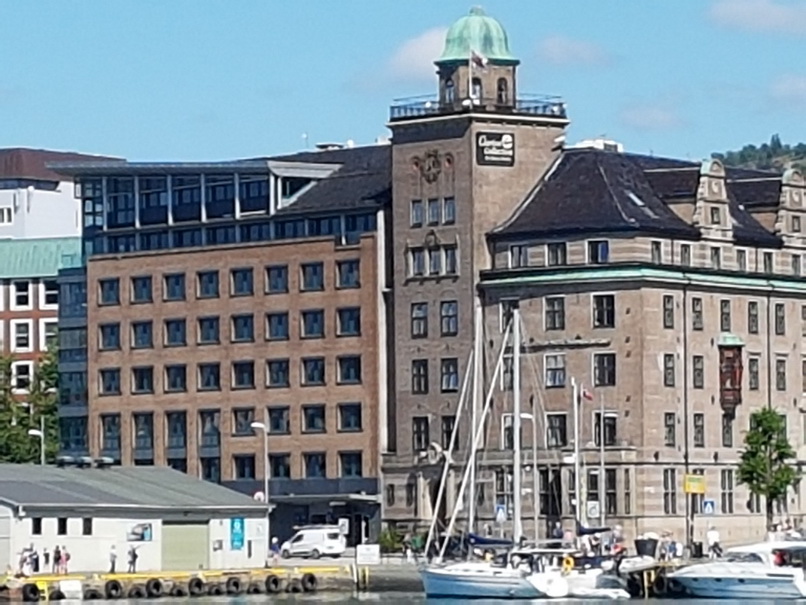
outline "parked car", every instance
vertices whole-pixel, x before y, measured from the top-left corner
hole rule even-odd
[[[282,544],[280,551],[283,558],[296,557],[309,557],[317,560],[320,556],[339,557],[346,551],[346,540],[338,526],[311,526],[302,528],[287,541]]]

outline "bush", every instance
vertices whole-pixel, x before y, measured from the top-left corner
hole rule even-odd
[[[402,537],[392,528],[388,527],[383,529],[379,536],[379,543],[381,552],[385,554],[400,552],[402,551]]]

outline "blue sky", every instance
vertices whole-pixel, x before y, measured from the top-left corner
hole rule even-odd
[[[407,1],[377,0],[318,1],[220,0],[0,0],[0,147],[25,146],[109,154],[136,160],[214,160],[289,152],[317,142],[353,141],[363,145],[389,133],[384,126],[392,98],[435,92],[432,61],[441,50],[444,29],[467,12],[474,0]],[[624,143],[628,150],[696,159],[750,142],[761,143],[777,132],[785,143],[806,142],[806,0],[489,0],[482,5],[507,28],[513,53],[520,58],[519,91],[563,95],[572,121],[568,141],[605,135]]]

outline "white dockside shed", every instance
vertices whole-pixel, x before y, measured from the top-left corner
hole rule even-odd
[[[203,481],[166,467],[118,467],[87,458],[51,466],[0,464],[0,573],[18,568],[22,552],[31,547],[39,554],[40,565],[44,567],[45,551],[51,556],[57,546],[70,552],[69,572],[105,572],[109,570],[111,551],[117,554],[117,572],[126,572],[127,554],[132,546],[138,550],[137,571],[259,568],[265,565],[268,542],[266,534],[266,505],[222,486]]]

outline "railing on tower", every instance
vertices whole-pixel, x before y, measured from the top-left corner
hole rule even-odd
[[[453,102],[441,103],[437,95],[422,95],[422,96],[402,98],[394,100],[390,107],[390,120],[395,120],[449,114],[463,111],[506,113],[559,118],[566,118],[566,106],[561,97],[546,95],[520,95],[515,100],[514,104],[502,101],[495,97],[484,97],[464,100],[458,99]]]

